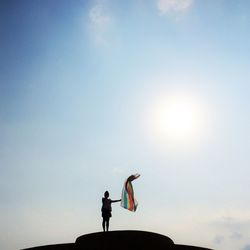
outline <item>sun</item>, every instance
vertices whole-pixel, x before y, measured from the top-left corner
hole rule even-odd
[[[165,135],[176,137],[183,137],[190,136],[190,133],[193,134],[196,126],[195,122],[197,113],[195,107],[189,102],[185,100],[172,100],[171,102],[167,103],[157,109],[156,114],[156,125],[161,133]]]
[[[204,130],[205,126],[205,111],[202,107],[202,103],[193,96],[189,95],[180,95],[167,95],[157,99],[151,107],[149,123],[151,132],[156,139],[160,142],[166,142],[171,145],[176,144],[191,144],[198,140]]]

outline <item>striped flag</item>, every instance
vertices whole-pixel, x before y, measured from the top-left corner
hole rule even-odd
[[[138,205],[138,204],[135,198],[134,197],[134,193],[132,183],[132,181],[140,177],[139,173],[134,175],[132,175],[126,179],[122,192],[121,202],[121,206],[130,211],[131,211],[135,212]]]

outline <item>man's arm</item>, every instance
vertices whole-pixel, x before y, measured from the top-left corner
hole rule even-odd
[[[120,199],[118,200],[111,200],[111,203],[120,202],[122,200]]]

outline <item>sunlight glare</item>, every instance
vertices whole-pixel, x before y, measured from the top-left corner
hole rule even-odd
[[[163,142],[173,146],[174,145],[190,145],[196,143],[200,139],[201,135],[205,128],[205,111],[201,103],[197,99],[192,96],[186,95],[167,95],[160,98],[158,98],[153,104],[151,108],[150,117],[150,128],[151,132],[158,142]]]

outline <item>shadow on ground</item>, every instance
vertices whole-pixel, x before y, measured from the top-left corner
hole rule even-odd
[[[77,238],[75,243],[62,244],[42,246],[25,249],[34,250],[128,250],[167,250],[212,250],[206,248],[191,246],[176,244],[168,237],[163,235],[151,232],[139,231],[112,231],[107,233],[101,232],[83,235]]]

